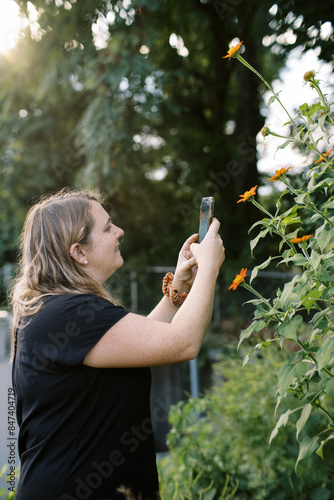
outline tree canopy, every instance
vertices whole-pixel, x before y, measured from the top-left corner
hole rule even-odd
[[[125,231],[124,252],[137,264],[172,265],[183,239],[196,230],[201,196],[216,197],[216,215],[221,220],[228,260],[241,259],[248,228],[255,218],[249,204],[236,204],[239,195],[258,182],[256,136],[265,121],[260,112],[259,80],[242,67],[223,59],[231,39],[238,38],[245,42],[247,59],[270,81],[277,75],[289,51],[296,46],[320,48],[322,58],[328,61],[332,59],[331,38],[323,36],[322,25],[332,22],[332,7],[328,0],[316,5],[305,4],[302,0],[289,0],[276,4],[267,0],[190,1],[134,0],[107,1],[103,0],[15,0],[30,21],[25,34],[14,49],[0,59],[0,94],[2,127],[0,133],[2,181],[0,191],[1,226],[0,262],[15,261],[18,235],[28,206],[41,194],[68,186],[97,188],[106,195],[116,221]]]

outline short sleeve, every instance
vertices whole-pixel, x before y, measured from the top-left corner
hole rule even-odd
[[[62,295],[47,298],[36,320],[27,325],[31,334],[23,336],[33,341],[31,347],[40,358],[56,367],[77,365],[82,363],[87,354],[109,329],[128,313],[122,306],[117,306],[105,299],[94,295]]]

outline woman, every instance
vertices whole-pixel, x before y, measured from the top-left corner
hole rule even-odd
[[[123,230],[113,224],[96,196],[85,192],[61,192],[36,204],[28,213],[22,235],[21,250],[21,271],[12,291],[15,334],[14,338],[13,383],[16,395],[17,417],[20,429],[18,439],[21,470],[15,500],[91,500],[120,499],[131,493],[131,498],[146,500],[159,498],[153,434],[150,417],[149,398],[151,377],[149,367],[189,360],[197,356],[212,315],[215,284],[224,256],[224,247],[218,234],[219,222],[214,220],[202,244],[195,244],[197,234],[189,237],[181,249],[175,273],[164,278],[164,296],[148,317],[134,314],[115,304],[102,285],[124,263],[119,248],[119,240],[124,234]]]

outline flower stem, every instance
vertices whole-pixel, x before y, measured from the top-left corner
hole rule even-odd
[[[288,240],[284,234],[283,235],[281,230],[280,232],[278,225],[277,224],[273,224],[274,230],[274,232],[282,238],[285,242],[290,247],[294,254],[296,253],[295,249],[291,243]],[[250,201],[252,202],[254,206],[255,206],[260,210],[270,217],[274,222],[275,218],[263,207],[253,198]]]
[[[253,197],[250,201],[260,210],[268,216],[269,218],[274,219],[274,217],[263,207],[262,207]]]
[[[311,360],[318,366],[317,360],[316,359],[313,354],[309,352],[306,350],[301,342],[298,342],[298,344]],[[322,369],[325,373],[331,377],[334,377],[334,374],[329,370],[325,367],[322,368]]]
[[[309,263],[310,263],[310,258],[307,252],[306,247],[306,243],[302,243],[301,245],[300,243],[300,247],[301,249],[303,254]]]
[[[310,81],[311,86],[313,86],[318,94],[327,112],[328,116],[329,119],[332,125],[334,125],[334,121],[331,113],[330,108],[322,91],[317,81],[313,78],[311,78]]]
[[[249,69],[255,74],[256,74],[272,93],[287,115],[297,130],[298,130],[298,126],[297,125],[283,104],[280,100],[278,96],[273,89],[269,83],[264,79],[260,73],[255,70],[255,68],[250,65],[243,57],[238,54],[236,57],[239,61]]]
[[[310,208],[312,210],[313,210],[319,215],[327,221],[325,222],[328,222],[334,229],[334,225],[332,221],[323,213],[316,208],[315,205],[312,204]]]
[[[246,283],[244,281],[242,284],[243,287],[252,293],[256,296],[270,309],[271,309],[271,306],[267,300],[259,293],[252,287]]]
[[[292,142],[299,142],[299,140],[292,138],[294,137],[285,136],[278,134],[275,132],[274,132],[270,129],[269,133],[267,134],[270,135],[280,138],[288,140]]]
[[[282,181],[295,196],[298,196],[298,193],[296,191],[290,184],[286,179],[287,178],[283,179],[282,180]]]
[[[321,411],[329,418],[332,423],[334,423],[334,419],[331,415],[323,406],[320,402],[316,402],[317,398],[318,400],[320,396],[323,391],[320,391],[320,392],[316,394],[310,403],[320,410]]]
[[[315,406],[327,416],[330,420],[332,424],[334,423],[334,419],[330,414],[320,403],[316,403]]]

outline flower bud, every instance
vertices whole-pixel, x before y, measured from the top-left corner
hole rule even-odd
[[[262,136],[265,137],[269,135],[270,135],[270,131],[269,127],[266,126],[262,128],[261,131]]]
[[[309,71],[307,71],[304,75],[304,81],[309,81],[313,79],[315,75],[315,71],[313,70]]]

